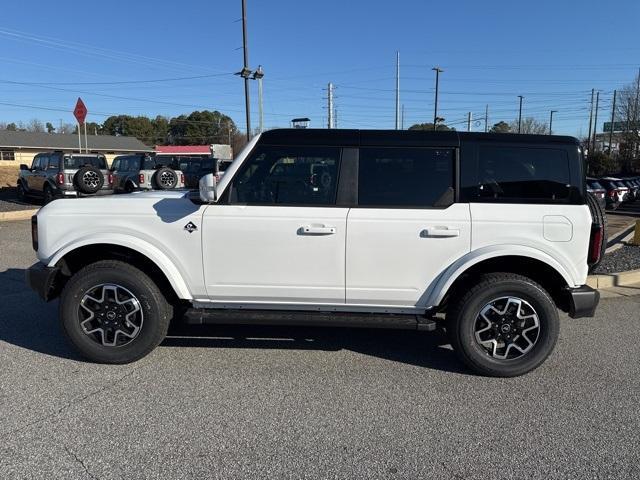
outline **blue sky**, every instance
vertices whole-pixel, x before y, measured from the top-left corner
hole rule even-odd
[[[394,128],[395,51],[401,51],[401,100],[405,107],[405,126],[432,120],[434,76],[431,68],[437,64],[446,71],[441,76],[440,115],[459,129],[465,129],[468,110],[479,120],[488,104],[490,123],[517,118],[518,95],[524,95],[524,114],[548,122],[549,110],[556,110],[553,132],[572,135],[587,134],[591,87],[602,90],[598,128],[610,113],[612,90],[633,81],[640,63],[640,44],[637,39],[640,2],[629,0],[610,2],[556,0],[520,1],[338,1],[247,0],[250,65],[264,65],[265,123],[267,127],[287,126],[292,117],[309,116],[314,127],[326,126],[326,84],[333,81],[339,128]],[[74,121],[71,114],[76,98],[81,95],[90,110],[88,120],[101,122],[110,114],[176,115],[198,109],[216,109],[231,116],[241,129],[245,128],[242,80],[230,74],[242,67],[240,0],[213,1],[189,0],[178,2],[112,0],[108,2],[9,2],[3,5],[3,21],[0,27],[0,121],[27,121],[35,117],[55,124]],[[253,127],[257,126],[257,84],[252,82]],[[146,82],[177,77],[203,77],[186,80]]]

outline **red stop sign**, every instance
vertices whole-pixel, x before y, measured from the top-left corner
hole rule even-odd
[[[88,112],[86,107],[81,98],[78,98],[76,105],[73,112],[74,115],[79,124],[84,124],[86,117]]]

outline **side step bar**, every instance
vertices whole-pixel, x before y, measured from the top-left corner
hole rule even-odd
[[[357,328],[382,328],[411,330],[432,331],[436,329],[436,324],[434,320],[416,315],[402,314],[369,314],[342,312],[288,311],[231,309],[214,309],[190,308],[184,314],[183,321],[187,324],[193,325],[208,324],[233,325],[279,325],[302,326],[344,327]]]

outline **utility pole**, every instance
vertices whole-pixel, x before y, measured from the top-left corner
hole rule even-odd
[[[550,113],[549,130],[549,135],[552,135],[552,131],[553,115],[554,113],[558,113],[557,112],[556,110],[551,110]]]
[[[401,124],[400,129],[403,130],[404,130],[404,125],[405,111],[404,104],[402,104],[401,109]]]
[[[519,95],[519,107],[518,126],[518,134],[522,133],[521,132],[521,128],[522,112],[523,96],[521,95]]]
[[[488,131],[488,115],[489,107],[487,103],[485,109],[484,126],[484,130],[486,134]]]
[[[597,91],[596,94],[596,103],[594,117],[593,139],[593,150],[595,153],[596,149],[596,140],[597,124],[599,105],[599,91]]]
[[[616,100],[617,90],[614,90],[613,95],[612,111],[611,116],[611,124],[609,136],[609,155],[613,154],[612,153],[612,147],[613,135],[615,116]]]
[[[587,147],[590,150],[591,137],[592,129],[593,114],[594,104],[594,97],[595,89],[592,89],[591,95],[590,112],[589,121],[589,125]],[[591,153],[589,150],[589,154]]]
[[[434,117],[433,124],[433,130],[436,131],[437,129],[438,117],[437,112],[438,114],[438,104],[439,82],[439,74],[444,71],[437,66],[431,69],[436,72],[435,93]]]
[[[244,61],[243,68],[240,74],[244,79],[245,102],[246,122],[246,130],[247,141],[251,140],[251,122],[250,113],[249,82],[250,68],[249,70],[247,35],[246,0],[242,0],[242,19],[243,41],[243,59]]]
[[[635,131],[635,136],[634,143],[636,154],[637,155],[638,138],[638,133],[639,129],[638,124],[639,120],[638,115],[639,100],[640,92],[640,68],[639,68],[637,80],[636,92],[635,99],[634,112],[633,116],[634,124],[633,130]]]
[[[400,67],[399,50],[396,53],[396,100],[395,111],[396,115],[395,124],[395,129],[398,130],[400,125]]]
[[[262,133],[264,129],[264,123],[263,100],[263,89],[262,80],[264,76],[264,72],[260,64],[256,70],[257,71],[253,72],[252,78],[258,81],[258,88],[259,110],[259,132]]]
[[[470,132],[471,130],[472,112],[468,112],[467,119],[467,132]]]
[[[327,92],[328,90],[328,97],[327,95],[328,103],[328,117],[327,128],[332,130],[333,126],[333,85],[330,81],[328,84]]]

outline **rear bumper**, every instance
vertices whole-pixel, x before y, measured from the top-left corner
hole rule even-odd
[[[30,267],[25,273],[27,285],[37,293],[43,300],[48,301],[56,297],[55,282],[56,278],[60,270],[60,267],[49,267],[39,262]]]
[[[600,298],[600,293],[596,290],[586,285],[579,286],[581,287],[569,289],[569,317],[574,318],[593,317]]]
[[[92,194],[87,194],[73,190],[60,190],[59,196],[63,197],[88,197],[95,196],[110,195],[114,193],[114,189],[102,189]]]

